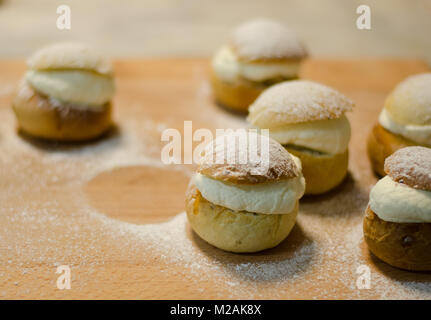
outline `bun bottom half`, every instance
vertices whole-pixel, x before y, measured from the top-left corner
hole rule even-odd
[[[306,186],[305,195],[315,195],[322,194],[329,191],[342,183],[347,174],[348,166],[348,149],[343,153],[332,155],[324,154],[288,146],[285,147],[287,151],[300,159],[302,164],[302,172],[306,182]]]
[[[12,106],[18,122],[19,129],[24,133],[30,136],[49,140],[64,141],[82,141],[94,139],[100,136],[110,129],[112,125],[112,119],[111,115],[112,111],[111,103],[109,102],[97,108],[90,109],[78,108],[56,102],[56,105],[47,97],[38,93],[28,86],[23,89],[27,92],[18,92],[13,102]]]
[[[373,128],[368,137],[367,144],[367,148],[368,156],[370,160],[373,171],[379,176],[382,177],[386,175],[384,169],[384,165],[385,159],[391,155],[398,150],[409,146],[419,145],[412,141],[401,136],[393,133],[387,130],[377,123]]]
[[[364,237],[369,249],[375,256],[393,267],[414,271],[431,271],[431,223],[398,223],[385,221],[381,219],[368,207],[364,219],[363,225]]]
[[[248,108],[261,93],[266,87],[254,85],[253,83],[244,81],[239,81],[235,83],[229,83],[222,80],[213,72],[211,78],[212,89],[215,100],[223,106],[232,110],[245,113],[247,112]]]
[[[238,212],[212,203],[203,198],[201,194],[193,184],[190,184],[187,192],[186,201],[186,211],[189,222],[193,230],[204,240],[210,244],[220,249],[231,252],[240,253],[252,253],[275,247],[287,237],[295,224],[298,210],[298,203],[292,212],[287,214],[260,214],[244,211]]]
[[[263,91],[273,84],[278,83],[275,81],[268,84],[243,80],[239,80],[234,83],[227,82],[221,79],[213,72],[211,72],[211,79],[212,89],[215,100],[223,106],[238,112],[245,113],[247,112],[249,107]],[[297,77],[290,79],[280,79],[280,81],[292,80],[297,79]]]

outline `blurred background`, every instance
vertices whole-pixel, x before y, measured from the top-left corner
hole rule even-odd
[[[286,23],[300,35],[313,56],[354,57],[390,57],[423,58],[431,63],[431,0],[272,0],[268,1],[246,0],[131,0],[124,1],[113,0],[0,0],[0,58],[24,58],[43,45],[57,41],[74,40],[89,43],[114,57],[191,57],[211,55],[218,46],[223,43],[234,26],[249,19],[260,17],[274,18]],[[63,4],[69,5],[72,12],[72,21],[71,30],[60,31],[56,27],[57,7]],[[356,25],[357,14],[356,8],[363,3],[371,7],[371,30],[357,30]]]

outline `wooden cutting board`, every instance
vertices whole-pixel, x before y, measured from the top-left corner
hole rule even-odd
[[[371,256],[362,240],[361,223],[370,188],[377,181],[371,171],[365,150],[366,136],[376,120],[386,95],[399,81],[409,75],[430,70],[424,61],[379,59],[355,60],[311,59],[303,65],[302,77],[324,83],[341,91],[356,103],[356,109],[349,116],[353,132],[350,148],[349,175],[343,185],[327,195],[303,198],[297,224],[286,241],[274,249],[255,254],[231,254],[215,249],[197,237],[189,228],[184,218],[184,192],[193,169],[192,165],[165,165],[160,162],[161,134],[165,128],[176,128],[182,131],[185,120],[192,120],[193,129],[239,128],[246,125],[244,116],[228,112],[214,104],[208,81],[208,59],[163,59],[157,60],[121,60],[115,62],[117,94],[114,100],[116,129],[103,139],[86,144],[59,144],[36,141],[17,134],[10,106],[14,87],[26,69],[22,61],[0,61],[0,298],[17,299],[23,298],[170,299],[256,298],[277,299],[292,299],[431,298],[431,275],[427,273],[413,273],[394,269]],[[71,272],[71,289],[60,290],[57,286],[57,266],[67,265]],[[358,289],[357,282],[361,275],[370,277],[370,288]]]

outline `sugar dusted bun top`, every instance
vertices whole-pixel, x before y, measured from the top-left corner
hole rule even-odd
[[[263,137],[267,142],[268,149],[262,147],[261,140],[262,136],[256,133],[244,130],[239,130],[237,136],[228,134],[219,136],[206,146],[204,154],[200,162],[197,172],[202,175],[218,180],[238,184],[253,184],[294,178],[300,176],[301,168],[295,162],[292,156],[276,141],[268,137]],[[248,154],[246,161],[239,161],[240,155]],[[269,150],[269,158],[262,157],[262,153]],[[230,161],[226,161],[228,159],[235,159],[235,164]],[[215,159],[222,159],[223,161],[218,163]]]
[[[305,49],[297,37],[292,31],[282,24],[275,21],[264,19],[260,19],[244,23],[235,29],[231,37],[230,42],[235,51],[240,58],[246,60],[273,60],[296,59],[303,59],[307,54]]]
[[[113,78],[112,69],[110,61],[103,56],[82,44],[76,43],[58,43],[41,49],[36,52],[29,58],[27,62],[29,70],[25,73],[25,80],[36,92],[62,103],[69,103],[75,107],[98,108],[108,102],[113,96],[115,92],[115,86]]]
[[[431,149],[420,147],[408,147],[399,150],[386,159],[385,164],[385,171],[388,175],[377,182],[370,192],[370,207],[382,220],[400,223],[431,223]]]
[[[409,77],[397,85],[387,98],[384,106],[386,110],[396,122],[406,125],[431,125],[431,73],[424,73],[415,75]]]
[[[249,108],[249,112],[248,121],[253,125],[262,128],[274,128],[283,126],[287,124],[297,123],[321,120],[339,119],[346,112],[352,110],[354,106],[353,102],[341,93],[331,88],[315,82],[304,80],[299,80],[295,81],[288,81],[277,84],[265,90],[255,101]]]
[[[431,191],[431,149],[423,147],[416,146],[414,147],[407,147],[399,150],[386,159],[384,168],[386,173],[396,182],[401,182],[413,188]]]
[[[94,71],[95,72],[104,75],[108,75],[112,74],[112,67],[110,61],[103,56],[84,45],[79,43],[58,43],[42,48],[37,51],[28,59],[27,64],[30,69],[35,70],[50,70],[73,69]]]

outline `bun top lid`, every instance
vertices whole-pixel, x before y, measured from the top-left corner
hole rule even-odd
[[[321,120],[327,120],[340,118],[344,113],[353,109],[354,103],[341,93],[329,87],[315,82],[304,80],[298,80],[283,82],[270,87],[261,94],[249,108],[249,112],[248,121],[255,126],[262,128],[274,128],[289,124]]]
[[[297,37],[295,33],[282,24],[273,20],[263,19],[258,19],[247,22],[237,27],[232,34],[230,39],[230,43],[240,59],[252,61],[255,60],[273,60],[300,59],[305,58],[307,54],[304,47]]]
[[[197,172],[201,174],[217,180],[238,184],[254,184],[293,178],[300,176],[301,168],[298,167],[289,152],[277,142],[267,136],[263,136],[250,130],[241,129],[243,130],[236,130],[235,133],[229,133],[219,136],[205,147],[204,154],[199,164]]]
[[[79,43],[57,43],[42,48],[38,50],[27,60],[27,64],[30,69],[37,70],[62,69],[77,69],[94,71],[100,74],[107,75],[112,74],[112,66],[109,60],[95,51],[83,44]]]
[[[385,101],[384,107],[396,122],[407,125],[431,125],[431,73],[423,73],[408,77],[403,81],[397,85],[393,91],[389,95]]]
[[[403,148],[397,151],[385,160],[384,170],[394,181],[403,183],[413,188],[431,191],[431,148],[417,146]]]

